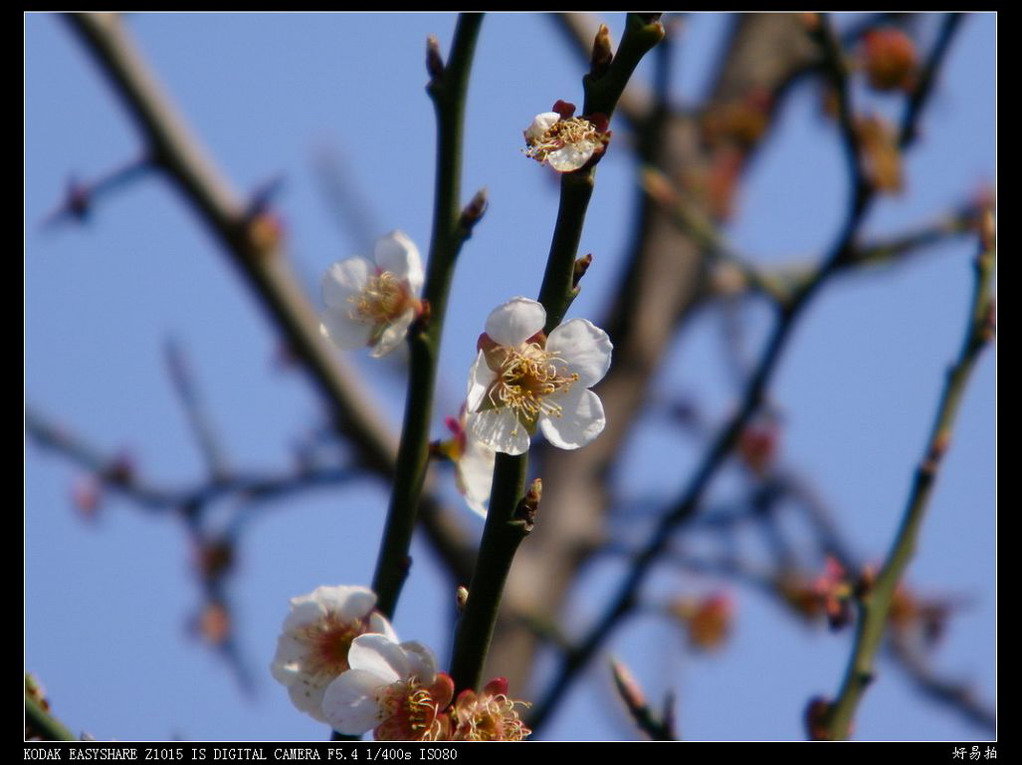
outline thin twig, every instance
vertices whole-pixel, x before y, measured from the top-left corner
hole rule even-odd
[[[224,497],[232,496],[242,499],[244,503],[263,502],[321,486],[333,486],[356,480],[364,475],[361,471],[336,467],[305,467],[276,475],[260,472],[235,471],[228,477],[217,480],[205,480],[187,488],[173,488],[159,485],[143,479],[136,469],[125,463],[123,455],[108,455],[69,430],[29,406],[26,410],[26,433],[40,447],[54,451],[95,476],[106,487],[147,510],[157,512],[176,512],[184,508],[201,508]]]
[[[130,161],[87,183],[80,182],[72,177],[68,182],[64,200],[41,221],[41,228],[51,228],[65,222],[84,222],[90,217],[97,199],[140,178],[153,168],[152,164],[146,156]]]
[[[173,338],[167,338],[164,346],[165,358],[169,374],[175,391],[180,401],[205,461],[211,478],[215,481],[225,478],[228,474],[227,462],[210,414],[205,406],[199,389],[194,379],[188,358],[178,342]]]
[[[378,597],[377,608],[388,617],[392,616],[410,565],[408,554],[429,459],[429,438],[433,398],[447,298],[457,256],[472,229],[463,222],[460,195],[460,183],[465,103],[473,54],[483,15],[465,12],[459,16],[449,60],[433,77],[427,89],[433,101],[437,122],[438,142],[432,240],[423,296],[429,308],[429,318],[423,320],[424,326],[414,324],[409,334],[410,366],[404,421],[395,472],[396,476],[373,580],[373,588]]]
[[[611,659],[612,676],[619,695],[637,727],[648,735],[652,740],[667,741],[677,740],[670,715],[673,704],[669,697],[664,716],[659,716],[651,710],[640,688],[626,667],[616,660]]]
[[[897,639],[887,640],[888,649],[897,661],[898,666],[903,669],[919,691],[932,700],[957,712],[970,722],[992,733],[996,731],[996,714],[994,709],[989,707],[979,700],[969,684],[939,677],[933,671],[917,654]]]
[[[916,85],[909,97],[899,132],[898,144],[901,149],[908,148],[918,137],[918,121],[925,105],[933,90],[938,75],[954,37],[966,15],[961,13],[951,13],[945,18],[935,44],[920,74]]]
[[[970,375],[981,352],[991,339],[992,329],[990,288],[994,267],[994,248],[981,251],[975,262],[976,279],[967,319],[967,329],[959,356],[949,371],[923,458],[917,468],[899,529],[883,566],[874,583],[866,587],[857,599],[860,616],[853,649],[841,688],[821,725],[828,739],[841,740],[848,738],[852,721],[863,694],[873,678],[873,662],[884,633],[892,598],[903,573],[914,555],[918,537],[942,458],[949,447],[954,421]]]

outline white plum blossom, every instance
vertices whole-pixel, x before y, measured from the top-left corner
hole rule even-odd
[[[539,162],[549,164],[556,172],[564,173],[577,170],[585,165],[604,142],[597,125],[582,117],[565,117],[555,111],[538,114],[523,134],[528,145],[523,153]]]
[[[378,633],[396,642],[397,637],[386,618],[374,610],[377,595],[368,588],[355,586],[321,586],[309,594],[290,599],[291,610],[284,622],[271,668],[272,677],[287,687],[291,699],[297,708],[322,722],[327,722],[322,712],[323,695],[330,683],[349,668],[348,655],[351,644],[358,636],[368,633]]]
[[[479,339],[477,357],[469,373],[467,404],[469,434],[499,452],[515,455],[528,451],[531,437],[538,426],[553,445],[565,449],[574,449],[588,444],[601,433],[605,425],[603,406],[598,396],[589,389],[603,378],[610,366],[612,345],[606,333],[587,320],[573,319],[562,324],[545,336],[546,311],[540,303],[523,297],[516,297],[494,310],[487,319],[485,332]]]
[[[321,333],[342,349],[353,349],[369,345],[372,357],[382,357],[400,344],[422,307],[419,296],[424,280],[423,266],[417,246],[402,231],[394,231],[375,242],[373,263],[359,256],[333,263],[322,278],[322,294],[327,309],[321,313]]]
[[[467,438],[464,450],[456,463],[456,485],[471,510],[482,517],[486,517],[491,490],[496,454],[494,449],[476,438]]]
[[[349,652],[350,668],[330,684],[326,691],[323,702],[323,714],[335,730],[345,735],[358,735],[373,729],[376,740],[436,740],[446,737],[450,721],[442,713],[453,699],[454,683],[448,675],[436,672],[436,658],[429,648],[417,642],[398,643],[384,635],[365,635],[354,639]]]
[[[440,452],[454,463],[456,486],[470,508],[481,517],[486,518],[495,464],[496,454],[492,447],[473,437],[468,433],[466,409],[463,405],[458,419],[447,418],[446,425],[452,434],[451,438],[440,443]]]

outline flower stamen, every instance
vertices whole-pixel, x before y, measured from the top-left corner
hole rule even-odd
[[[537,343],[526,342],[515,348],[503,348],[503,357],[495,369],[497,376],[486,396],[493,408],[508,407],[515,412],[517,419],[531,428],[541,415],[551,417],[561,417],[562,406],[547,399],[554,393],[566,393],[579,378],[577,373],[565,374],[562,370],[564,363],[556,353],[547,352]]]
[[[386,323],[394,320],[406,311],[411,302],[411,297],[403,281],[389,271],[385,271],[369,278],[367,284],[358,294],[348,298],[354,307],[350,318],[363,323],[374,324]]]
[[[548,128],[540,137],[526,136],[530,146],[523,150],[525,155],[542,163],[546,161],[550,153],[562,149],[566,146],[574,146],[580,151],[596,148],[600,142],[596,126],[584,118],[574,117],[567,119],[561,119]]]
[[[381,704],[381,717],[386,718],[374,731],[375,740],[406,740],[435,741],[440,739],[445,730],[442,717],[440,713],[441,701],[435,698],[431,689],[423,686],[416,680],[394,682],[385,692],[385,698]],[[441,700],[446,706],[450,697]]]

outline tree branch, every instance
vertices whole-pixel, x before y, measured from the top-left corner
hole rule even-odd
[[[427,89],[434,103],[437,121],[438,142],[433,229],[424,293],[429,315],[411,328],[408,339],[411,360],[404,422],[395,471],[395,480],[373,582],[378,599],[377,606],[384,615],[392,616],[410,565],[408,554],[429,458],[429,434],[438,358],[449,289],[457,256],[475,221],[466,225],[461,212],[460,187],[462,139],[465,102],[473,52],[483,16],[479,14],[460,14],[448,64],[435,74]]]
[[[329,404],[337,431],[351,440],[364,464],[386,480],[394,480],[396,440],[351,368],[331,350],[320,335],[318,317],[309,304],[278,243],[253,234],[252,222],[247,215],[248,205],[239,200],[225,179],[206,157],[205,152],[191,134],[117,16],[109,14],[74,14],[66,17],[113,85],[150,146],[152,159],[178,189],[223,246],[245,282],[261,300],[273,324],[281,329],[290,349]],[[434,496],[423,496],[419,515],[430,541],[454,579],[467,580],[473,555],[464,530],[443,513]]]
[[[924,455],[916,471],[900,526],[882,569],[875,580],[857,599],[859,618],[853,651],[837,698],[829,707],[821,725],[828,739],[837,740],[849,738],[852,719],[864,693],[874,676],[873,663],[884,633],[892,598],[903,573],[914,555],[919,533],[942,459],[949,446],[955,418],[970,375],[981,352],[991,339],[993,331],[991,286],[996,252],[992,245],[983,249],[975,261],[976,278],[962,348],[948,375],[937,409],[935,420]]]

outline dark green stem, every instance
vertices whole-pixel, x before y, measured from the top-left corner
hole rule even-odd
[[[476,568],[469,590],[469,596],[455,638],[451,672],[457,688],[478,689],[485,660],[493,636],[504,586],[517,548],[528,532],[514,514],[523,495],[528,468],[528,454],[513,456],[500,453],[497,457],[491,489],[491,498]],[[539,298],[548,315],[544,331],[548,334],[560,323],[574,296],[573,283],[574,265],[588,204],[594,185],[594,167],[584,171],[562,175],[560,204]]]
[[[528,532],[528,527],[515,515],[523,496],[528,466],[528,453],[516,456],[497,454],[490,504],[477,563],[465,608],[456,632],[450,673],[458,689],[478,689],[495,627],[504,586],[517,548]],[[594,188],[595,166],[562,175],[559,208],[538,301],[545,307],[547,319],[544,331],[548,334],[560,324],[575,295],[574,268],[588,204]],[[586,95],[584,114],[601,112],[609,118],[631,74],[641,57],[663,37],[663,29],[659,22],[647,24],[634,15],[629,15],[626,31],[619,50],[607,72],[598,81],[588,76],[584,80]]]
[[[658,21],[647,23],[640,14],[628,14],[624,34],[620,45],[607,71],[597,78],[590,74],[583,78],[585,94],[583,114],[588,115],[603,113],[609,120],[632,74],[642,58],[664,38],[665,32],[662,24]]]
[[[469,596],[456,632],[451,665],[451,674],[457,689],[479,689],[485,659],[492,639],[503,591],[515,553],[530,529],[522,520],[515,518],[515,512],[524,493],[524,487],[528,466],[528,453],[516,456],[499,453],[496,461],[489,508],[479,551],[478,562],[469,590]]]
[[[967,324],[966,336],[957,360],[949,371],[925,453],[916,470],[899,530],[876,581],[857,598],[859,618],[854,647],[838,697],[830,706],[823,726],[832,740],[847,740],[856,710],[866,689],[872,680],[874,661],[886,628],[892,599],[902,575],[914,555],[920,530],[942,458],[949,445],[955,418],[970,374],[980,353],[989,340],[992,329],[990,321],[992,303],[990,289],[994,265],[994,250],[982,252],[976,261],[976,279]]]
[[[547,263],[539,295],[539,301],[546,310],[546,323],[544,331],[547,335],[560,324],[573,299],[574,266],[588,205],[593,192],[595,169],[591,168],[587,171],[562,175],[559,208]]]
[[[941,69],[951,43],[965,16],[961,13],[952,13],[945,18],[936,42],[921,72],[916,86],[909,97],[899,133],[898,144],[903,150],[914,142],[918,134],[917,125],[924,106],[932,92],[938,73]]]
[[[449,61],[434,76],[427,88],[436,112],[438,142],[433,230],[423,297],[428,307],[428,314],[409,333],[410,369],[404,421],[397,460],[396,477],[372,586],[378,597],[378,609],[388,617],[392,617],[410,565],[409,551],[428,462],[428,445],[437,363],[450,284],[458,251],[469,234],[469,226],[462,221],[460,195],[461,152],[465,102],[472,58],[482,18],[482,14],[461,14],[456,28]]]

